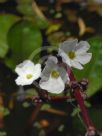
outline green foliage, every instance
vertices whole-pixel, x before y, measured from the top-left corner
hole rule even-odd
[[[79,114],[80,113],[80,109],[81,108],[77,107],[75,108],[74,108],[72,113],[71,116],[73,117]]]
[[[42,43],[42,39],[40,31],[36,26],[36,25],[33,24],[33,22],[25,20],[17,22],[14,26],[13,24],[13,26],[10,30],[8,34],[8,43],[9,47],[11,50],[11,56],[10,58],[6,60],[6,62],[8,65],[9,66],[14,68],[14,67],[22,61],[26,59],[28,59],[28,58],[34,50],[40,47]]]
[[[89,114],[93,122],[93,123],[97,129],[101,131],[102,129],[102,122],[100,121],[102,114],[102,107],[97,107],[95,108],[90,108],[89,110]],[[83,136],[84,132],[85,134],[85,129],[84,124],[83,126],[80,120],[77,116],[74,116],[72,119],[72,124],[73,128],[71,128],[75,131],[73,131],[73,135],[79,136],[79,134],[82,136]],[[79,127],[76,127],[77,126]]]
[[[16,1],[18,5],[17,6],[17,10],[24,15],[33,15],[32,6],[32,0],[16,0]]]
[[[7,34],[10,28],[18,19],[18,17],[14,15],[8,14],[4,15],[6,14],[2,14],[1,16],[0,14],[0,58],[4,58],[8,50],[7,38]]]
[[[76,70],[74,71],[76,75],[76,77],[80,79],[84,77],[87,78],[88,78],[89,82],[89,84],[87,92],[88,96],[91,96],[97,92],[102,86],[102,38],[100,37],[96,37],[98,38],[92,38],[88,40],[91,46],[90,51],[93,54],[91,62],[88,63],[84,68],[84,70],[80,71]]]

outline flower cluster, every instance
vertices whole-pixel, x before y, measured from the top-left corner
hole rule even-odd
[[[41,78],[39,82],[39,84],[40,88],[45,90],[51,93],[55,93],[58,94],[62,92],[65,88],[65,84],[68,83],[69,83],[70,80],[68,74],[63,66],[59,65],[59,61],[58,61],[57,57],[53,56],[49,56],[45,64],[45,66],[43,70],[41,68],[41,64],[34,64],[32,61],[28,60],[27,60],[22,63],[18,65],[17,66],[15,70],[18,75],[17,79],[15,80],[17,85],[22,85],[20,86],[29,85],[33,83],[33,82],[39,78]],[[78,44],[78,40],[69,40],[71,41],[66,41],[60,44],[59,47],[57,56],[63,57],[62,58],[62,63],[65,63],[68,67],[72,67],[82,70],[80,69],[84,69],[83,68],[82,64],[83,65],[87,63],[91,60],[92,54],[87,52],[89,50],[90,46],[87,41],[80,41]]]

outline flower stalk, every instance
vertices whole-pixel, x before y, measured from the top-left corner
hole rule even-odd
[[[82,96],[81,95],[81,89],[79,85],[78,86],[77,81],[71,69],[69,67],[67,71],[70,79],[70,81],[73,91],[73,95],[74,93],[75,98],[77,101],[80,107],[80,111],[81,110],[84,122],[87,128],[87,129],[91,129],[90,128],[94,130],[95,132],[95,129],[91,120],[88,114],[88,112],[84,103],[84,100]]]

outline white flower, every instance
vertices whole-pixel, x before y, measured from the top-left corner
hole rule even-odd
[[[87,53],[88,49],[89,51],[90,45],[89,46],[88,42],[84,41],[80,41],[78,44],[78,40],[69,40],[71,41],[66,41],[60,44],[60,49],[59,47],[58,53],[62,58],[63,62],[64,62],[71,67],[73,67],[81,70],[82,68],[83,70],[83,66],[81,66],[87,63],[91,60],[92,56],[92,53]]]
[[[53,56],[49,57],[46,63],[46,65],[43,71],[42,72],[41,79],[39,84],[42,89],[46,90],[51,93],[59,94],[59,93],[63,92],[64,88],[65,88],[65,84],[69,79],[65,70],[63,67],[59,67],[57,63],[57,58]]]
[[[15,71],[18,75],[18,77],[15,81],[17,85],[23,85],[21,86],[25,85],[29,85],[33,83],[33,81],[39,78],[41,74],[41,65],[39,64],[34,65],[34,63],[33,62],[29,60],[25,60],[24,62],[18,65],[17,66],[15,70]]]

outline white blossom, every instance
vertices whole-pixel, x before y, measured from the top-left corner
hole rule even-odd
[[[28,85],[29,85],[33,83],[33,81],[39,78],[41,74],[41,65],[39,64],[35,64],[31,61],[29,60],[25,60],[24,62],[16,66],[16,67],[15,71],[18,75],[17,79],[15,81],[17,85],[23,85],[21,86]]]
[[[48,91],[48,92],[58,94],[64,91],[65,85],[66,82],[70,80],[69,79],[65,70],[63,67],[58,66],[57,62],[57,58],[53,56],[52,56],[50,57],[49,57],[46,63],[46,65],[43,71],[42,72],[41,79],[39,84],[41,88]]]
[[[67,64],[68,66],[76,68],[81,70],[82,68],[83,70],[83,66],[82,65],[86,64],[90,61],[92,57],[92,53],[88,53],[87,51],[89,50],[90,46],[88,43],[89,42],[84,41],[80,41],[78,44],[78,40],[69,40],[71,41],[66,41],[60,44],[60,49],[59,47],[58,53],[62,58],[63,62]]]

